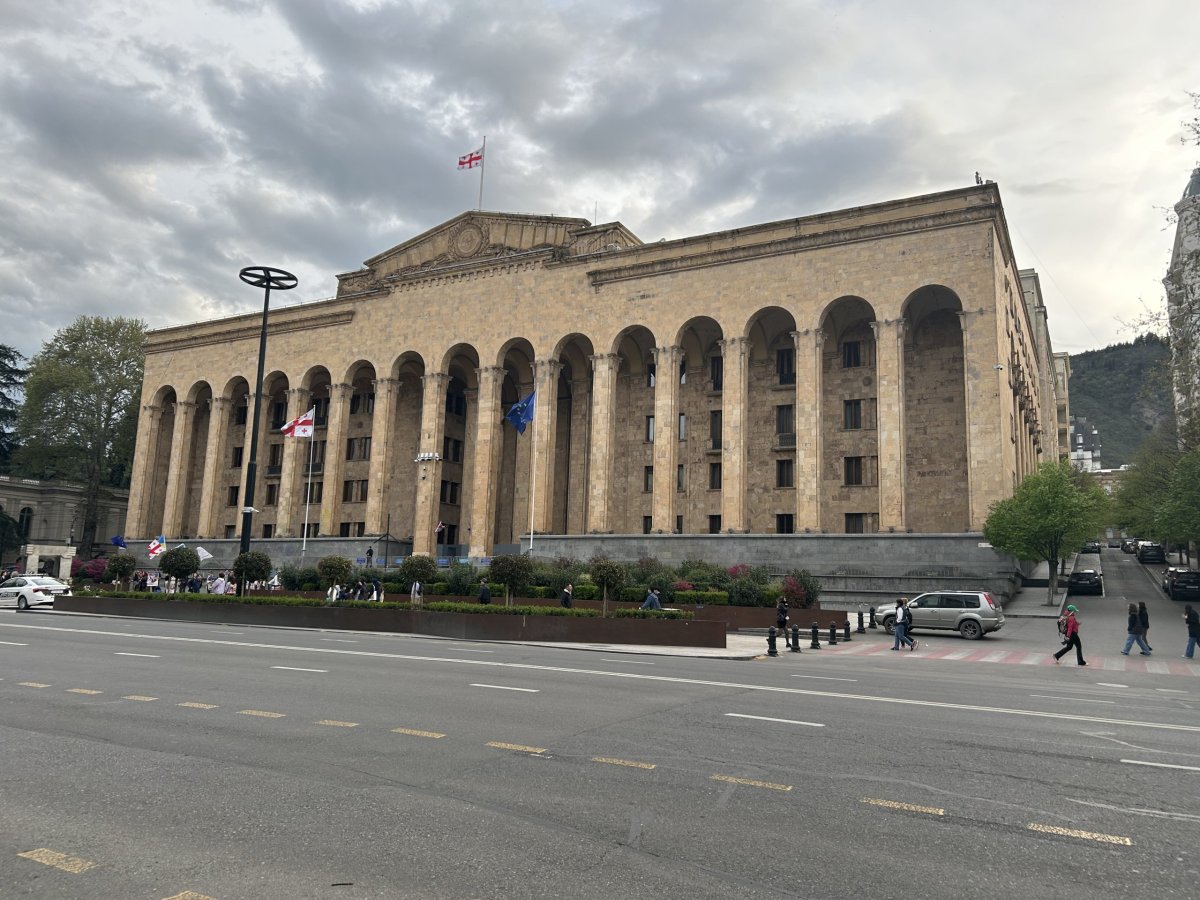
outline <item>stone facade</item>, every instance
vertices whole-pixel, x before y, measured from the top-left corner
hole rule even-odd
[[[1022,291],[997,187],[992,184],[647,245],[618,223],[592,225],[578,218],[468,212],[367,261],[364,268],[340,276],[336,298],[271,312],[261,422],[250,423],[260,317],[256,314],[150,333],[127,533],[136,537],[233,538],[240,526],[250,427],[261,429],[253,538],[325,537],[393,536],[420,553],[482,557],[535,531],[544,534],[739,534],[978,531],[989,509],[1056,447],[1055,418],[1043,384],[1054,382]],[[503,419],[504,411],[536,389],[534,420],[522,435]],[[281,437],[280,425],[314,407],[318,426],[313,440]]]
[[[27,543],[20,548],[8,549],[0,560],[0,565],[17,567],[32,572],[41,569],[55,575],[70,576],[70,563],[84,538],[83,527],[86,488],[83,484],[54,480],[44,480],[0,475],[0,509],[17,521]],[[123,489],[104,488],[99,499],[99,516],[91,555],[103,555],[114,551],[109,538],[123,533],[128,493]]]

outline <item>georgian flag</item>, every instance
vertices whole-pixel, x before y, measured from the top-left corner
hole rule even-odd
[[[435,528],[435,533],[441,533],[445,527],[443,522],[439,521]]]
[[[483,165],[484,151],[482,147],[477,150],[469,153],[458,158],[458,170],[469,169]]]
[[[213,555],[204,548],[197,546],[196,552],[201,562],[208,560],[213,559]]]
[[[286,436],[299,437],[310,437],[314,434],[315,412],[315,406],[307,412],[284,425],[281,429],[282,434]]]
[[[166,551],[165,540],[165,535],[160,535],[151,541],[148,546],[148,555],[152,560]]]

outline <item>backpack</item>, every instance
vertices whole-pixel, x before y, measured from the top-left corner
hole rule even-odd
[[[1057,621],[1058,633],[1065,637],[1067,633],[1067,616],[1062,616]]]

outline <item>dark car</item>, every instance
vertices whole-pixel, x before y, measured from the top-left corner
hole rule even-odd
[[[1142,541],[1138,543],[1136,554],[1138,561],[1142,563],[1153,562],[1165,562],[1165,551],[1161,544],[1150,541]]]
[[[1079,553],[1088,554],[1097,554],[1101,553],[1101,545],[1099,541],[1093,541],[1085,542]]]
[[[1101,573],[1091,569],[1073,571],[1068,580],[1068,594],[1081,594],[1086,593],[1103,595],[1103,577]]]
[[[1176,575],[1190,570],[1184,566],[1167,566],[1163,571],[1161,582],[1161,586],[1164,593],[1170,594],[1170,586]]]
[[[1120,548],[1124,553],[1135,553],[1137,548],[1138,540],[1134,538],[1127,538],[1121,541]]]
[[[1172,600],[1200,600],[1200,572],[1188,570],[1177,572],[1170,583],[1168,594]]]

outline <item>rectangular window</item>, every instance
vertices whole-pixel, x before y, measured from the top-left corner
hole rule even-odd
[[[272,406],[271,426],[273,430],[277,430],[283,427],[287,421],[287,406],[286,402],[274,402]]]
[[[643,479],[643,492],[652,492],[653,488],[653,478],[654,466],[644,466]]]
[[[851,400],[845,400],[843,404],[843,427],[848,430],[856,430],[862,428],[862,399],[853,399]]]
[[[443,451],[442,456],[444,461],[456,463],[461,463],[462,459],[463,441],[446,436],[443,440]]]
[[[349,480],[343,482],[343,496],[342,498],[344,502],[364,502],[367,497],[367,480]]]
[[[687,367],[686,358],[680,360],[679,371],[679,384],[682,385],[686,384],[687,378]]]
[[[845,341],[842,346],[842,356],[843,368],[853,368],[863,366],[862,355],[862,341]]]
[[[790,385],[795,383],[795,348],[779,348],[776,353],[776,367],[779,385]]]
[[[314,442],[311,448],[311,456],[314,467],[318,467],[324,464],[327,441],[323,440],[319,440]]]
[[[329,405],[330,401],[328,397],[313,399],[314,419],[314,425],[317,427],[325,427],[327,424]]]
[[[266,493],[265,506],[273,506],[277,504],[278,498],[278,491],[279,487],[278,483],[271,482],[266,485]]]
[[[653,415],[645,417],[645,441],[650,442],[654,442],[655,423]]]
[[[723,356],[714,356],[710,358],[710,372],[711,388],[714,392],[723,390]]]
[[[310,483],[306,482],[306,487],[305,491],[307,503],[318,503],[322,502],[323,496],[323,482],[318,481]]]
[[[656,384],[656,364],[652,362],[647,364],[646,369],[646,386],[649,388],[654,388]]]
[[[794,434],[794,407],[792,404],[776,405],[776,435],[790,435]]]
[[[444,539],[440,542],[447,545],[458,544],[458,525],[450,523],[445,525],[444,531],[439,536]]]
[[[686,440],[686,416],[684,413],[680,413],[678,417],[678,439],[682,441]]]
[[[262,526],[262,538],[273,538],[275,531],[275,525],[270,523],[264,523]]]
[[[347,522],[341,522],[339,528],[339,537],[350,537],[350,527],[351,523]]]
[[[708,515],[708,533],[713,534],[720,534],[722,521],[720,515]]]
[[[451,482],[450,485],[449,504],[456,505],[460,503],[460,498],[461,484],[457,482]]]
[[[232,456],[232,468],[241,468],[243,464],[244,448],[240,446],[233,447]]]
[[[722,431],[723,423],[721,410],[715,410],[710,412],[710,443],[711,449],[718,450],[722,449]]]
[[[652,516],[643,516],[642,522],[644,535],[652,533],[653,523]]]
[[[237,526],[233,525],[225,525],[225,539],[233,539],[237,537]]]
[[[374,404],[375,396],[373,392],[355,393],[351,398],[350,409],[350,414],[371,414],[374,410]]]
[[[675,532],[678,534],[683,534],[683,517],[681,514],[676,516]]]
[[[245,405],[240,405],[234,408],[234,425],[239,426],[245,426],[248,419],[248,407]]]
[[[709,490],[720,490],[722,480],[721,463],[709,463]]]
[[[444,479],[440,482],[440,502],[446,503],[449,492],[449,481]]]
[[[372,438],[369,436],[351,438],[347,439],[346,460],[369,460],[371,453],[371,444]]]
[[[790,534],[794,533],[794,514],[788,513],[776,515],[776,533],[781,534]]]
[[[794,461],[791,459],[776,459],[776,488],[792,488],[794,485],[793,481],[794,475]]]
[[[683,464],[677,464],[677,492],[684,492],[686,487],[685,466]]]
[[[238,504],[239,494],[240,489],[238,485],[233,485],[228,487],[227,494],[227,505],[235,508]]]
[[[303,527],[304,536],[316,538],[319,534],[319,523],[312,522]]]
[[[281,467],[284,447],[282,443],[272,443],[268,449],[268,465],[274,467]]]
[[[863,485],[863,457],[844,457],[844,485]]]
[[[852,534],[858,534],[865,533],[865,515],[862,513],[845,513],[845,533]]]

